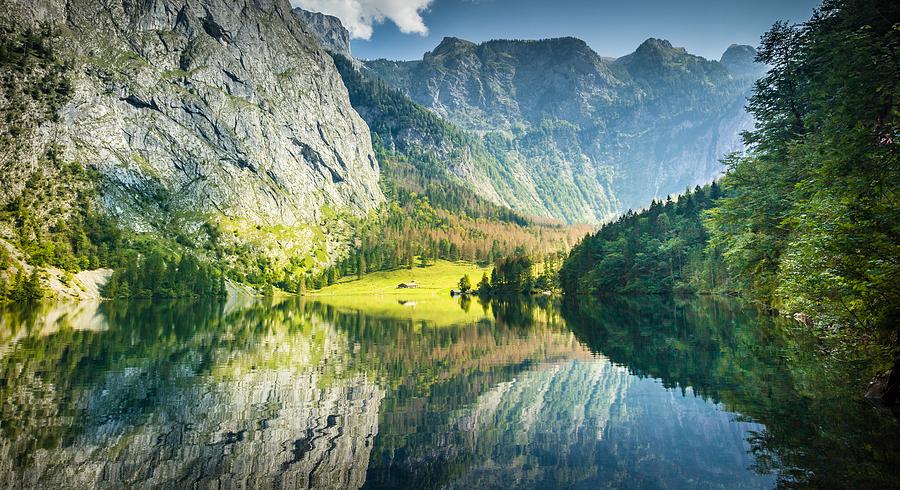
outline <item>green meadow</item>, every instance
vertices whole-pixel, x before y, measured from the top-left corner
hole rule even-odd
[[[376,272],[365,275],[361,278],[344,278],[333,285],[305,294],[310,299],[342,309],[363,309],[371,314],[422,322],[435,326],[448,325],[479,320],[490,316],[489,308],[483,307],[478,299],[474,297],[467,301],[450,296],[450,291],[456,288],[461,276],[468,274],[473,284],[477,284],[484,273],[490,273],[490,268],[467,262],[452,262],[438,259],[434,265]],[[413,289],[398,289],[399,283],[416,283],[417,287]]]

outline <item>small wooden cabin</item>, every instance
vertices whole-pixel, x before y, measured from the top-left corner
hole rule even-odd
[[[417,288],[418,284],[414,281],[410,281],[410,282],[405,283],[401,283],[396,287],[399,289],[410,289]]]

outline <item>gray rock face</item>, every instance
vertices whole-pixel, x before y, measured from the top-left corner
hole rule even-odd
[[[730,72],[738,76],[744,76],[751,77],[755,79],[761,77],[765,71],[765,66],[755,62],[757,51],[753,46],[732,44],[726,50],[720,58],[720,62],[728,68]]]
[[[330,52],[351,58],[350,39],[350,33],[342,24],[340,20],[336,17],[321,13],[308,11],[301,8],[295,8],[293,11],[298,18],[307,25],[314,36],[323,47]]]
[[[623,97],[629,87],[615,78],[608,65],[580,39],[565,38],[536,41],[514,41],[500,40],[477,44],[448,36],[420,62],[397,65],[410,72],[401,82],[413,98],[468,129],[483,130],[500,127],[506,129],[524,121],[534,124],[547,116],[570,120],[588,120],[597,108]],[[381,63],[377,61],[370,65],[380,73]]]
[[[250,225],[289,226],[320,223],[324,207],[362,214],[384,200],[377,184],[379,169],[372,149],[368,128],[352,108],[332,60],[292,12],[287,0],[164,0],[95,2],[91,0],[0,0],[0,10],[9,13],[9,21],[23,27],[45,21],[58,26],[61,57],[72,64],[73,96],[60,112],[59,122],[43,132],[45,141],[60,144],[67,159],[98,169],[105,183],[102,198],[109,210],[134,229],[150,230],[177,217],[195,222],[221,217]]]
[[[617,59],[602,58],[580,39],[568,38],[528,41],[497,40],[479,44],[448,37],[420,61],[400,62],[381,60],[366,62],[368,68],[415,100],[462,127],[494,139],[492,146],[515,178],[515,194],[541,200],[540,205],[526,210],[574,221],[601,221],[626,209],[646,206],[651,200],[684,191],[685,187],[707,183],[724,169],[718,160],[725,154],[742,148],[740,132],[753,124],[743,107],[753,79],[746,70],[731,72],[728,64],[697,57],[663,40],[649,39],[630,55]],[[727,59],[746,59],[734,51]],[[513,196],[505,201],[514,206],[520,203]]]

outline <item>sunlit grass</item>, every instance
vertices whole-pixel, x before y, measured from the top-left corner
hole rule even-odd
[[[420,321],[439,326],[475,321],[490,316],[489,308],[483,308],[477,298],[470,298],[467,312],[459,298],[450,297],[450,289],[455,289],[460,278],[467,273],[473,284],[477,284],[483,273],[489,273],[490,269],[466,262],[453,262],[438,260],[433,266],[398,269],[367,274],[360,279],[346,278],[331,286],[307,293],[309,298],[338,308],[364,310],[367,314]],[[419,286],[414,289],[398,289],[399,284],[415,281]]]
[[[439,259],[435,264],[427,267],[414,267],[410,270],[406,268],[370,273],[357,280],[355,277],[342,279],[335,284],[316,291],[308,292],[312,296],[384,295],[408,298],[418,298],[439,295],[449,296],[450,290],[456,288],[459,280],[463,275],[469,275],[473,285],[477,284],[484,273],[490,273],[490,268],[481,267],[476,264],[465,262],[451,262]],[[414,289],[398,289],[399,283],[408,283],[415,281],[419,286]]]

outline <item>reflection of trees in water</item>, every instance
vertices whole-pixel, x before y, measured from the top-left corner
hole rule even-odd
[[[559,328],[564,328],[564,324],[560,317],[556,301],[546,296],[540,295],[511,295],[507,296],[502,295],[477,299],[489,306],[496,321],[501,324],[516,327],[530,327],[536,325],[547,325]]]
[[[378,405],[384,393],[361,374],[341,371],[337,357],[348,355],[347,339],[330,330],[326,324],[308,322],[294,304],[244,309],[223,316],[221,305],[167,303],[163,305],[110,303],[103,307],[110,328],[102,333],[72,329],[63,316],[54,330],[45,336],[31,325],[21,327],[32,332],[9,347],[0,364],[6,384],[0,388],[4,432],[0,436],[0,480],[6,487],[58,485],[87,487],[130,484],[166,486],[216,485],[350,487],[361,486],[377,426]],[[45,323],[40,309],[33,325]]]
[[[421,321],[370,316],[359,311],[315,303],[306,305],[308,310],[332,323],[337,330],[355,339],[356,363],[363,365],[389,388],[381,407],[379,431],[369,468],[366,485],[372,487],[435,488],[447,483],[465,472],[467,466],[477,463],[479,455],[467,451],[467,446],[449,442],[459,418],[484,394],[524,373],[544,365],[574,359],[590,360],[591,356],[559,322],[546,322],[559,317],[551,311],[538,309],[538,302],[515,305],[508,302],[501,304],[492,301],[485,304],[498,318],[494,321],[484,321],[437,327]]]
[[[325,309],[294,300],[273,304],[250,303],[243,305],[131,302],[106,303],[87,316],[72,306],[2,312],[7,342],[0,364],[6,385],[0,388],[5,433],[0,433],[0,478],[10,485],[47,485],[67,481],[90,487],[104,477],[111,484],[185,485],[187,475],[203,475],[204,482],[284,483],[290,487],[329,473],[335,486],[360,485],[378,427],[376,414],[385,392],[372,383],[392,388],[387,410],[388,446],[404,448],[409,426],[425,427],[434,416],[450,420],[453,411],[536,362],[565,358],[580,349],[573,336],[565,331],[492,325],[488,322],[433,329],[411,321],[398,321]],[[420,402],[427,396],[433,404],[426,407]]]
[[[832,487],[860,486],[891,487],[898,485],[893,476],[895,463],[900,460],[900,427],[896,420],[860,403],[861,394],[853,389],[862,385],[858,377],[863,370],[858,362],[834,363],[833,358],[821,354],[821,342],[791,328],[790,322],[748,309],[731,300],[687,299],[655,297],[569,303],[563,304],[563,313],[570,328],[585,344],[639,375],[659,378],[667,386],[689,387],[696,392],[765,425],[765,430],[753,435],[750,440],[758,471],[777,471],[782,484],[807,484]]]
[[[819,485],[866,483],[889,487],[889,465],[897,460],[897,425],[856,404],[845,366],[824,366],[805,339],[788,336],[777,322],[723,301],[652,299],[562,306],[541,298],[493,298],[480,304],[496,318],[438,327],[421,321],[392,319],[295,300],[269,304],[105,303],[98,307],[48,305],[0,312],[0,486],[114,483],[189,485],[198,474],[204,484],[358,486],[366,479],[367,486],[491,486],[517,481],[524,485],[595,484],[635,475],[631,463],[654,461],[643,476],[669,474],[668,480],[636,480],[651,486],[727,465],[715,459],[733,454],[710,435],[739,433],[742,427],[727,420],[727,414],[697,416],[710,405],[690,395],[695,392],[767,425],[752,441],[758,467],[779,469],[783,480],[808,478]],[[630,393],[672,397],[653,401],[656,411],[626,401]],[[716,448],[707,468],[672,466],[681,461],[697,461],[706,447]],[[685,434],[693,439],[677,446],[688,454],[668,457],[671,436]],[[661,389],[659,384],[685,389],[687,398]],[[661,380],[631,378],[618,365],[637,375]],[[678,416],[670,419],[656,417],[661,410]],[[649,440],[648,452],[642,453],[635,447]],[[602,441],[616,445],[611,453]]]
[[[734,424],[729,415],[696,398],[664,397],[658,410],[668,416],[682,410],[682,416],[654,421],[662,438],[654,444],[643,444],[640,422],[630,421],[622,400],[632,378],[624,369],[592,357],[565,327],[554,303],[542,298],[492,298],[488,303],[496,321],[432,328],[421,322],[372,317],[356,311],[319,305],[309,306],[360,343],[358,360],[386,376],[391,387],[383,402],[376,445],[369,467],[366,486],[376,488],[434,488],[447,485],[472,488],[521,486],[536,488],[635,481],[645,477],[644,484],[673,484],[699,478],[708,483],[739,480],[750,462],[742,436],[747,425]],[[619,424],[633,429],[617,439],[615,453],[631,452],[629,461],[657,461],[635,473],[631,462],[622,462],[604,446],[603,435],[615,404]],[[670,440],[691,430],[708,433],[702,445],[673,445]],[[668,393],[652,381],[647,380],[649,393]],[[676,450],[692,446],[696,453],[691,459]],[[676,467],[686,459],[694,462],[693,467]],[[693,409],[684,410],[681,403],[693,403]],[[725,432],[735,437],[717,440]],[[734,458],[739,464],[721,459]]]

